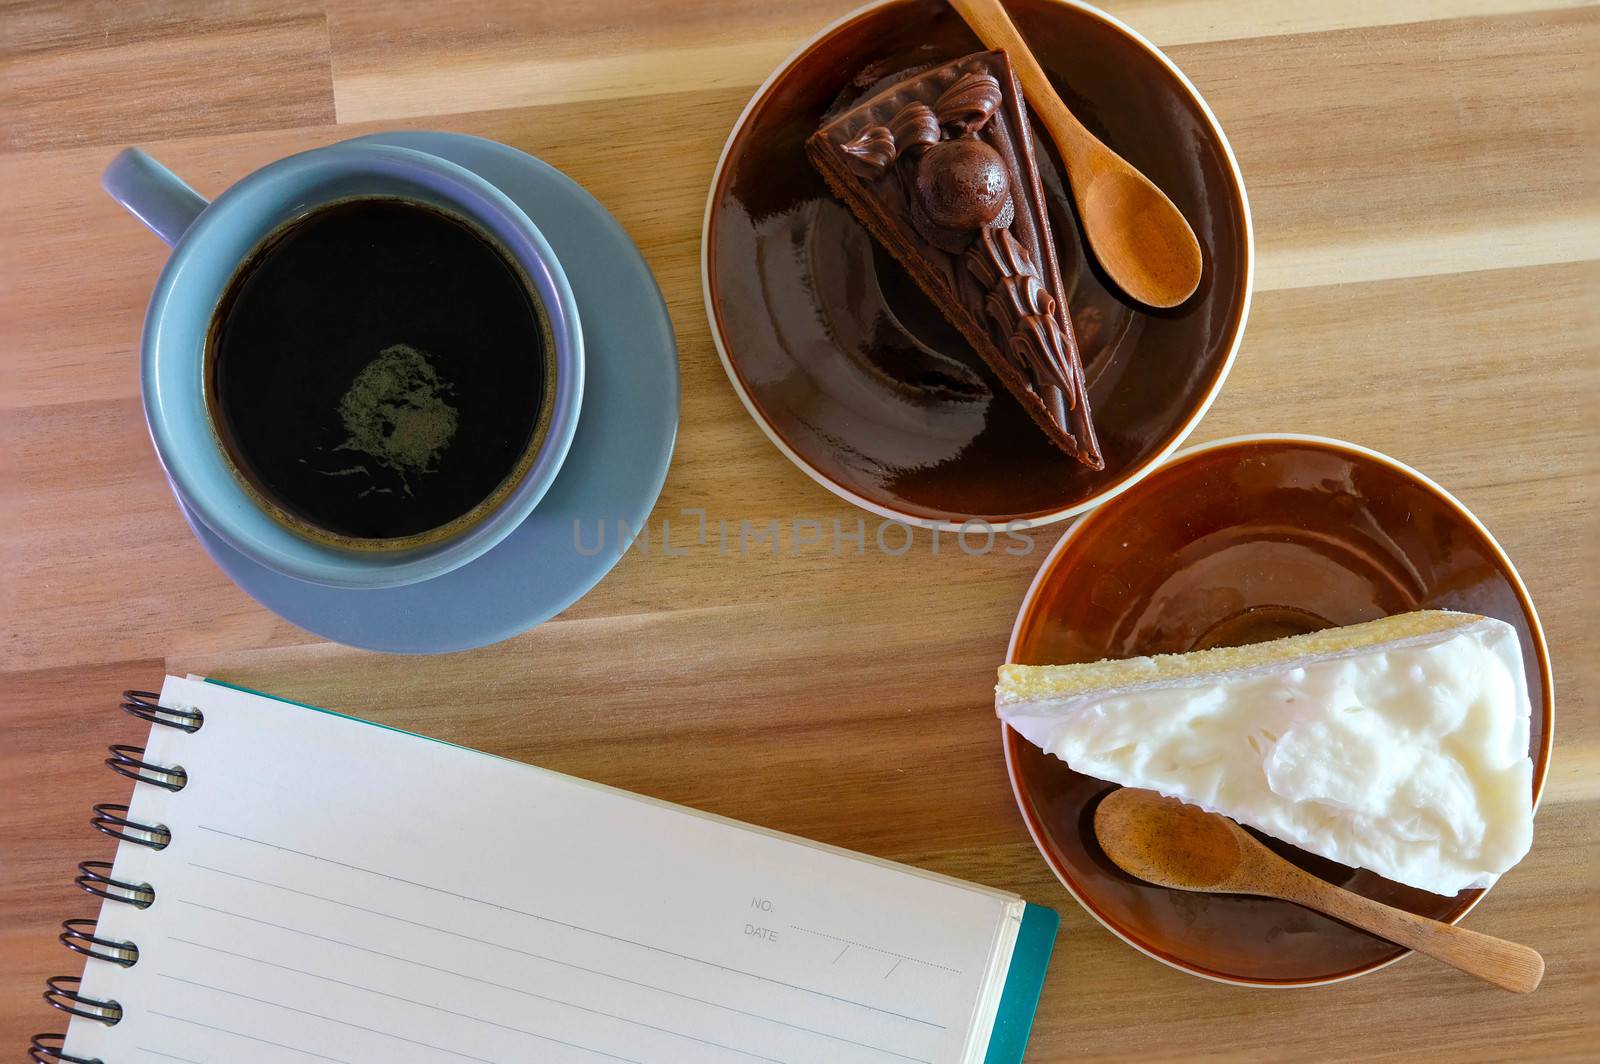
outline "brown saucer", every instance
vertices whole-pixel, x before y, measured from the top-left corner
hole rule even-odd
[[[1547,647],[1534,607],[1512,563],[1480,522],[1445,490],[1399,462],[1353,444],[1302,436],[1253,436],[1207,444],[1185,452],[1069,530],[1043,563],[1017,617],[1007,660],[1023,664],[1069,663],[1242,644],[1421,609],[1455,609],[1501,618],[1520,634],[1533,710],[1530,735],[1535,804],[1547,774],[1553,728],[1553,689]],[[1002,725],[1003,749],[1020,810],[1044,858],[1074,897],[1107,928],[1142,951],[1183,971],[1252,986],[1304,986],[1355,977],[1394,961],[1408,951],[1304,908],[1271,899],[1178,892],[1132,879],[1112,865],[1094,841],[1094,806],[1114,785],[1075,772]],[[1464,916],[1486,891],[1440,897],[1267,840],[1277,852],[1328,881],[1390,905],[1453,924]]]
[[[1205,275],[1195,296],[1171,311],[1149,311],[1122,297],[1084,252],[1057,155],[1036,122],[1034,139],[1106,469],[1089,470],[1055,448],[897,264],[830,193],[804,156],[803,144],[827,110],[896,75],[983,49],[944,0],[886,0],[848,15],[803,47],[760,88],[731,133],[708,198],[702,249],[704,291],[714,339],[730,380],[751,414],[784,453],[831,491],[880,515],[925,524],[957,524],[969,518],[1042,524],[1073,515],[1126,488],[1176,449],[1216,396],[1235,356],[1248,310],[1254,256],[1248,206],[1236,162],[1219,125],[1191,84],[1157,49],[1124,25],[1088,5],[1058,0],[1018,0],[1007,7],[1068,104],[1089,128],[1162,187],[1192,223],[1205,252]]]

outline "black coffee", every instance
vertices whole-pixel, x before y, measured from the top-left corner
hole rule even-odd
[[[207,347],[207,398],[218,434],[247,482],[290,517],[336,536],[385,539],[418,536],[462,518],[524,469],[548,390],[545,331],[536,298],[505,254],[467,223],[436,209],[398,199],[351,200],[319,209],[272,235],[237,273],[217,309]]]

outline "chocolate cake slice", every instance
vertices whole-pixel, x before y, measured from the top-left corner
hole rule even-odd
[[[807,154],[834,192],[893,255],[988,364],[1054,443],[1093,469],[1105,467],[1089,412],[1083,372],[1052,240],[1022,95],[1004,51],[977,53],[916,74],[831,117],[807,141]]]

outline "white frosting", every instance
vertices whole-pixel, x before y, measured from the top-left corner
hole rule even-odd
[[[1446,632],[1217,677],[1148,683],[1057,698],[1013,699],[997,693],[997,714],[1029,741],[1088,775],[1173,796],[1227,816],[1316,854],[1442,895],[1491,884],[1529,851],[1532,835],[1530,708],[1516,631],[1502,621],[1484,618]]]

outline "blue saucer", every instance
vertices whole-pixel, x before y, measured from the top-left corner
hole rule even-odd
[[[397,588],[351,590],[309,584],[262,567],[231,548],[185,510],[185,517],[214,562],[252,598],[287,620],[319,636],[356,647],[395,653],[438,653],[475,648],[508,638],[542,623],[582,597],[617,563],[627,546],[617,532],[619,520],[635,530],[643,526],[662,488],[678,425],[679,381],[674,333],[658,286],[634,243],[598,201],[559,170],[507,145],[467,135],[432,132],[395,132],[360,138],[429,152],[469,168],[499,187],[529,215],[557,254],[578,302],[586,350],[586,384],[576,435],[558,477],[532,514],[500,543],[474,561],[434,579]]]

